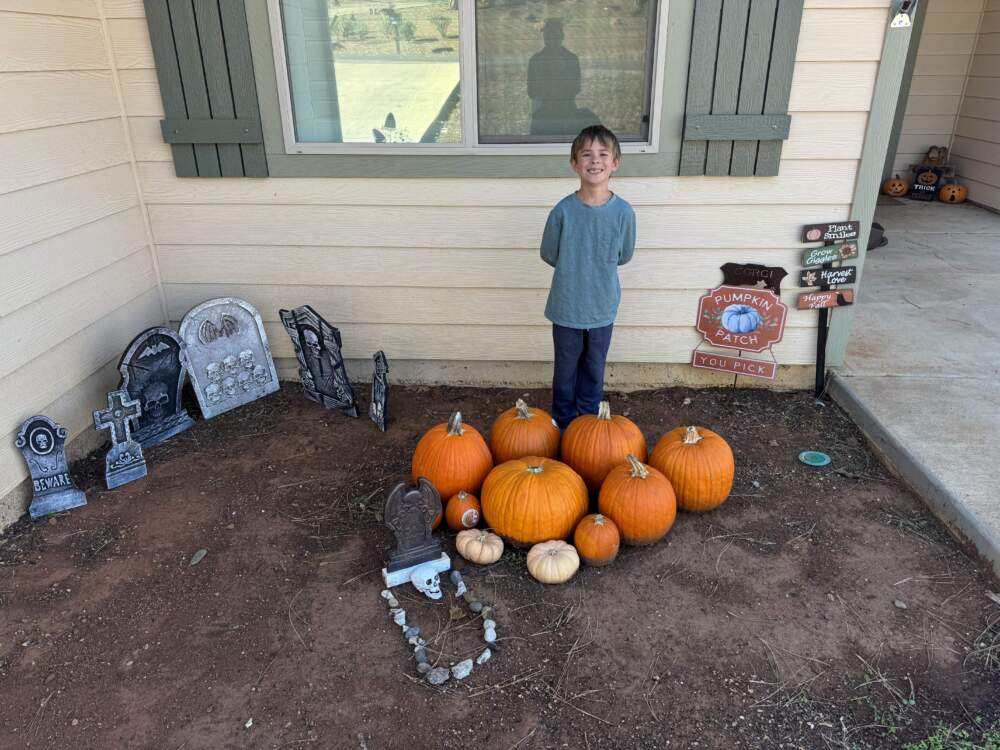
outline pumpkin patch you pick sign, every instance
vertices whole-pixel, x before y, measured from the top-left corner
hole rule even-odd
[[[763,352],[782,340],[788,308],[772,290],[723,285],[711,290],[700,299],[696,328],[707,343],[714,347],[753,352]],[[774,379],[777,371],[777,361],[753,359],[696,349],[693,354],[692,365],[697,368],[707,369],[747,376]]]

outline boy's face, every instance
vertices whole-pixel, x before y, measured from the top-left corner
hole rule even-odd
[[[596,139],[585,144],[575,159],[571,159],[571,167],[580,177],[582,182],[594,186],[606,185],[612,175],[619,167],[620,161],[614,158],[613,149]]]

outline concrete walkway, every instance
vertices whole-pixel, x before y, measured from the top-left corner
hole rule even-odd
[[[831,380],[830,394],[845,407],[900,473],[944,521],[970,541],[1000,576],[1000,293],[1000,216],[970,205],[954,206],[908,202],[901,205],[879,205],[877,220],[885,226],[889,244],[867,255],[846,361]]]

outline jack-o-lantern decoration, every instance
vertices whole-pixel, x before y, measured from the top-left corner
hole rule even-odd
[[[918,172],[915,180],[922,185],[928,186],[932,186],[936,184],[939,178],[939,174],[934,170],[928,168]]]
[[[903,197],[909,192],[910,188],[909,183],[898,175],[885,181],[882,187],[882,192],[887,195],[893,197]]]
[[[952,183],[942,186],[939,191],[938,197],[941,202],[952,204],[959,204],[965,202],[968,197],[968,188],[957,183]]]

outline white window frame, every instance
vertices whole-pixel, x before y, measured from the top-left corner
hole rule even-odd
[[[460,48],[459,54],[462,131],[462,142],[458,144],[388,143],[309,143],[296,140],[281,14],[279,0],[267,0],[272,44],[285,150],[286,154],[326,154],[407,155],[566,155],[568,143],[536,144],[478,144],[478,119],[477,61],[475,14],[475,0],[459,0]],[[649,0],[658,3],[651,87],[651,105],[648,142],[627,142],[620,145],[624,154],[659,153],[660,131],[669,0]],[[461,75],[469,70],[471,74]]]

